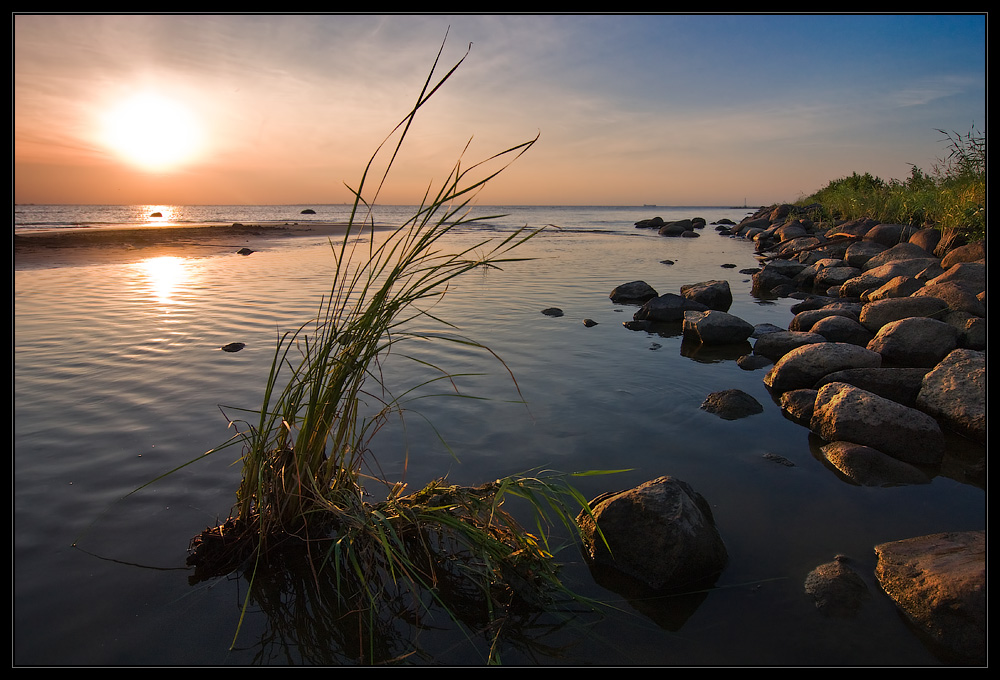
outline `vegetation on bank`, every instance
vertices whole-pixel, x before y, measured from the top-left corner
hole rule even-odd
[[[368,162],[358,187],[347,233],[331,246],[336,266],[331,290],[320,303],[317,317],[279,338],[260,409],[232,421],[240,434],[210,453],[241,444],[242,481],[230,519],[195,536],[189,563],[197,568],[192,581],[237,572],[250,581],[244,608],[254,601],[266,611],[284,612],[296,602],[309,602],[310,613],[324,612],[323,631],[329,622],[355,636],[340,661],[387,662],[416,652],[399,630],[404,621],[414,626],[440,612],[473,637],[486,636],[486,660],[498,660],[497,640],[510,631],[518,611],[573,600],[560,581],[546,531],[555,526],[573,535],[579,531],[576,514],[590,511],[586,500],[568,482],[572,475],[533,473],[466,488],[438,479],[410,493],[404,480],[386,476],[370,446],[373,436],[390,421],[401,419],[420,388],[439,385],[460,396],[457,376],[404,350],[411,341],[446,341],[481,350],[488,360],[496,356],[482,344],[454,333],[455,328],[432,312],[454,278],[474,270],[513,261],[510,252],[538,232],[524,229],[453,252],[441,240],[455,227],[492,218],[469,218],[467,208],[477,191],[535,143],[535,139],[519,144],[466,168],[459,161],[436,192],[430,187],[415,215],[394,231],[374,231],[371,212],[416,113],[458,68],[465,56],[435,84],[433,66],[416,103]],[[389,356],[417,361],[438,376],[399,394],[392,393],[381,373]],[[310,586],[287,576],[290,550],[307,557]],[[536,522],[529,533],[504,506],[508,498],[517,498]],[[416,332],[413,320],[436,324],[440,332]],[[316,628],[307,624],[288,626],[301,632]]]
[[[913,164],[909,178],[885,180],[866,172],[834,180],[821,190],[796,202],[801,206],[821,204],[821,218],[849,220],[867,217],[881,222],[910,225],[919,227],[934,226],[941,230],[961,234],[972,240],[984,238],[986,229],[986,134],[972,128],[966,135],[939,130],[948,144],[948,152],[928,174]]]

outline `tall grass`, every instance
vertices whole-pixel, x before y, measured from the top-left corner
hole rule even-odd
[[[833,181],[814,194],[797,202],[801,205],[820,203],[823,207],[824,216],[840,219],[870,218],[883,222],[908,224],[919,227],[935,226],[942,230],[960,233],[971,239],[984,238],[986,229],[986,193],[985,170],[986,136],[974,129],[964,135],[938,130],[944,137],[948,151],[944,158],[939,159],[930,173],[926,173],[916,166],[912,166],[910,177],[904,180],[894,179],[886,181],[867,173],[856,173]]]
[[[569,475],[541,474],[504,478],[476,487],[459,487],[441,479],[409,494],[403,481],[385,478],[370,445],[374,433],[403,412],[406,394],[391,394],[380,372],[387,355],[403,353],[403,343],[418,338],[457,342],[483,350],[486,357],[495,357],[485,345],[459,335],[417,334],[411,322],[419,318],[454,328],[432,312],[453,279],[484,265],[497,266],[515,259],[510,252],[539,232],[525,228],[451,252],[443,241],[454,228],[491,217],[469,218],[468,206],[478,191],[535,143],[538,137],[509,148],[465,169],[459,160],[436,191],[429,188],[413,217],[392,231],[377,231],[371,212],[416,114],[468,56],[468,52],[440,80],[434,81],[440,51],[413,107],[371,157],[357,186],[348,229],[342,238],[330,243],[336,267],[330,291],[321,301],[315,318],[278,338],[260,409],[240,421],[243,474],[232,516],[222,526],[210,528],[194,539],[192,560],[204,577],[242,567],[251,573],[274,560],[288,542],[308,546],[319,568],[330,574],[342,604],[359,618],[358,625],[376,631],[387,601],[403,593],[426,608],[428,600],[454,614],[439,585],[457,580],[463,585],[449,590],[471,590],[495,627],[515,602],[539,602],[562,589],[546,531],[555,523],[577,532],[574,516],[588,504],[568,483]],[[532,531],[525,530],[503,506],[508,497],[526,499],[537,520]],[[437,381],[451,382],[454,377],[443,367],[433,366]]]

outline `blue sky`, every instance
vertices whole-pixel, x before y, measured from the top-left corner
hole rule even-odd
[[[986,129],[986,15],[537,15],[235,16],[19,15],[14,17],[15,200],[19,202],[164,203],[318,203],[350,200],[343,183],[354,184],[372,151],[411,106],[448,31],[440,74],[473,48],[455,75],[421,113],[383,202],[413,203],[431,181],[442,181],[471,138],[466,164],[540,134],[538,143],[483,192],[479,202],[512,204],[760,204],[794,200],[854,171],[904,178],[913,163],[928,171],[948,150],[937,127],[960,133]],[[143,163],[108,140],[110,114],[139,92],[154,93],[170,116],[157,123],[154,114],[132,114],[148,124],[135,134],[164,142],[171,121],[190,121],[170,145],[186,155],[170,164]],[[110,128],[130,127],[118,116]]]

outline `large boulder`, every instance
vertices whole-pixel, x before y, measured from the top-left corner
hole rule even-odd
[[[793,389],[811,388],[822,378],[832,372],[852,368],[873,368],[881,366],[881,355],[864,347],[846,343],[825,342],[804,345],[787,353],[769,370],[764,379],[765,384],[777,393]]]
[[[825,337],[817,333],[780,330],[759,335],[756,340],[753,350],[755,355],[763,356],[775,362],[789,352],[804,345],[829,342]]]
[[[727,551],[716,527],[709,504],[688,483],[665,475],[629,490],[604,494],[590,502],[591,513],[582,512],[578,517],[587,556],[594,563],[617,570],[656,590],[673,590],[708,581],[721,573],[728,559]]]
[[[922,411],[914,409],[845,383],[833,382],[818,389],[810,425],[812,431],[828,442],[846,441],[871,447],[902,461],[914,464],[937,464],[942,460],[944,451],[944,436],[936,420]]]
[[[916,402],[917,408],[942,421],[946,426],[985,445],[986,437],[986,366],[985,353],[967,349],[955,349],[924,377]]]
[[[955,326],[936,319],[924,317],[910,317],[888,323],[880,328],[874,338],[868,343],[867,348],[882,355],[883,364],[901,367],[921,367],[932,368],[958,346],[959,331]]]
[[[907,406],[915,407],[918,395],[921,389],[924,376],[929,372],[926,368],[881,367],[882,368],[848,369],[831,373],[820,380],[816,385],[817,389],[831,382],[843,382]]]
[[[891,322],[910,317],[919,317],[942,318],[949,310],[947,304],[938,298],[927,296],[916,296],[918,297],[888,298],[867,303],[862,308],[859,318],[861,323],[873,333],[877,333],[881,327]]]
[[[883,589],[916,628],[924,634],[935,649],[948,663],[983,664],[986,658],[986,585],[985,562],[986,542],[985,531],[941,533],[875,545],[878,558],[876,574]]]

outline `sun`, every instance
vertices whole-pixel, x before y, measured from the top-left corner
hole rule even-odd
[[[193,114],[183,105],[160,94],[147,92],[132,96],[109,109],[104,118],[103,138],[107,146],[130,164],[151,172],[165,172],[176,168],[194,159],[202,148],[202,130]]]

